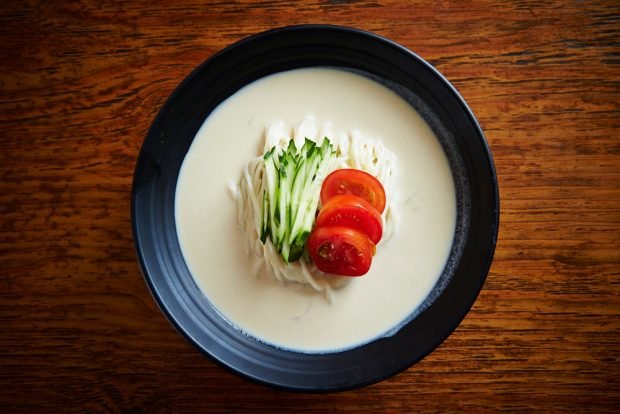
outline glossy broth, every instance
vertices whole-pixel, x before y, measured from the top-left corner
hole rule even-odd
[[[279,347],[306,352],[324,352],[354,347],[394,331],[422,303],[439,279],[451,249],[456,223],[456,200],[454,184],[448,161],[435,135],[419,114],[403,99],[386,87],[365,77],[346,71],[323,68],[308,68],[279,73],[251,83],[226,100],[205,120],[184,160],[177,184],[175,211],[178,237],[186,264],[203,293],[221,314],[239,329],[261,340]],[[230,195],[228,185],[239,180],[243,165],[258,154],[263,146],[265,128],[275,122],[282,122],[291,128],[310,115],[320,125],[329,123],[334,134],[345,134],[356,128],[364,135],[380,139],[398,158],[397,180],[398,214],[397,230],[389,242],[379,247],[369,274],[352,280],[346,287],[335,291],[331,304],[322,294],[300,285],[279,283],[265,274],[253,275],[253,262],[245,251],[245,235],[239,229],[236,220],[236,203]]]

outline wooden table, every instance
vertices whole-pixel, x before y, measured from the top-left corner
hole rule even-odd
[[[319,1],[291,5],[283,1],[177,2],[168,7],[153,1],[65,2],[6,1],[0,7],[0,412],[225,412],[229,411],[310,412],[492,412],[498,410],[530,412],[573,411],[619,412],[620,400],[620,10],[617,2],[443,2],[432,5],[393,1]],[[132,241],[129,211],[131,181],[137,154],[150,123],[172,90],[194,67],[231,42],[268,28],[301,23],[335,23],[373,31],[403,44],[433,64],[458,88],[480,121],[495,158],[501,193],[501,225],[495,260],[481,295],[463,323],[438,349],[421,362],[393,378],[361,390],[325,395],[298,394],[271,390],[240,379],[202,356],[173,329],[157,308],[139,272]]]

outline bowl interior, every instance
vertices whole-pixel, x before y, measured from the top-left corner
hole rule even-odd
[[[499,204],[496,178],[491,156],[483,135],[472,113],[455,89],[431,66],[413,53],[390,41],[372,34],[353,29],[333,26],[296,26],[271,31],[242,40],[215,55],[200,66],[181,83],[162,108],[147,135],[137,163],[132,192],[132,220],[137,252],[145,279],[160,308],[179,332],[203,352],[224,366],[249,379],[273,386],[296,390],[329,391],[353,388],[379,381],[407,368],[433,350],[456,328],[475,300],[483,284],[492,260],[498,228]],[[383,84],[407,100],[423,117],[438,137],[450,162],[457,193],[457,229],[450,257],[440,280],[422,306],[412,313],[406,323],[391,335],[350,350],[321,354],[309,354],[279,349],[259,341],[233,328],[204,297],[187,268],[178,243],[174,214],[175,189],[182,162],[198,130],[211,111],[221,102],[244,86],[264,76],[287,70],[314,66],[328,66],[356,72]]]

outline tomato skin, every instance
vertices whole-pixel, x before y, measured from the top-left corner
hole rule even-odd
[[[336,226],[347,227],[362,232],[375,244],[379,242],[382,236],[382,220],[380,215],[374,207],[361,198],[353,195],[338,195],[330,198],[322,207],[316,220],[316,227],[327,227]]]
[[[320,197],[323,204],[327,203],[330,198],[339,195],[345,194],[354,195],[362,198],[374,207],[380,214],[384,211],[386,203],[386,198],[385,191],[381,183],[373,176],[361,170],[355,169],[338,169],[329,174],[323,182]]]
[[[309,253],[317,268],[323,272],[346,276],[361,276],[367,273],[370,268],[374,251],[374,244],[363,234],[355,230],[345,227],[333,226],[335,227],[317,227],[313,230],[308,239],[307,245]]]

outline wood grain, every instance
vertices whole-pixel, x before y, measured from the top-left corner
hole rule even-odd
[[[618,412],[620,394],[620,10],[616,1],[471,1],[465,2],[335,1],[176,1],[168,6],[151,1],[6,1],[0,5],[0,411],[5,412],[367,412]],[[501,225],[495,261],[480,297],[463,323],[435,352],[402,374],[362,390],[326,395],[308,395],[275,391],[244,381],[201,356],[172,329],[152,300],[137,267],[130,228],[129,197],[133,169],[142,140],[153,118],[171,91],[193,68],[221,48],[248,35],[274,27],[301,23],[333,23],[363,28],[398,41],[435,65],[461,92],[480,121],[495,158],[501,193]]]

